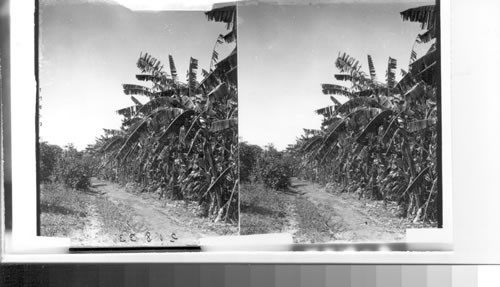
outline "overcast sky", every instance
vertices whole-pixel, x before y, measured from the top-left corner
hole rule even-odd
[[[54,4],[46,5],[41,0],[40,19],[40,83],[42,100],[40,136],[43,141],[63,146],[72,142],[80,149],[95,142],[95,138],[102,134],[102,128],[120,128],[121,117],[114,112],[118,109],[132,105],[130,97],[123,94],[121,84],[126,83],[138,83],[134,75],[140,72],[135,65],[141,52],[147,52],[162,61],[168,71],[168,55],[173,54],[180,79],[184,81],[190,57],[198,58],[200,74],[202,68],[208,70],[210,59],[217,35],[228,33],[224,24],[207,21],[203,11],[155,12],[134,12],[117,5],[80,3],[76,4],[66,4],[62,1],[48,1]],[[220,58],[230,50],[222,47]]]
[[[410,54],[416,35],[421,32],[419,23],[403,22],[399,13],[409,8],[419,6],[424,4],[402,4],[399,0],[398,4],[334,4],[308,5],[251,5],[238,7],[238,16],[241,21],[238,27],[239,81],[239,133],[242,140],[263,146],[272,143],[279,149],[283,149],[303,133],[303,128],[316,129],[320,127],[321,117],[315,114],[314,110],[333,104],[328,96],[322,94],[321,83],[335,83],[334,76],[337,72],[334,63],[339,52],[345,52],[358,59],[367,73],[367,54],[373,58],[379,80],[384,80],[388,57],[396,58],[398,62],[398,79],[400,67],[407,70]]]

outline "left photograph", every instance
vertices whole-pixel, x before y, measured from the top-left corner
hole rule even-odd
[[[156,246],[196,246],[202,237],[238,234],[239,208],[238,163],[238,112],[236,6],[230,3],[216,5],[206,11],[139,11],[108,1],[58,1],[40,0],[38,7],[38,78],[37,112],[36,123],[38,129],[37,160],[39,236],[70,238],[73,247]]]

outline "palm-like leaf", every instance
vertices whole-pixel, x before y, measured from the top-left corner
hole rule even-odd
[[[387,85],[390,89],[391,88],[395,87],[396,84],[395,79],[395,71],[397,67],[397,60],[393,58],[389,57],[388,62],[388,66],[386,75]]]
[[[427,29],[431,27],[435,26],[436,19],[437,15],[435,9],[435,5],[428,5],[426,6],[422,6],[408,9],[400,13],[404,21],[418,22],[421,23],[421,29]]]
[[[411,193],[417,188],[420,186],[430,168],[428,167],[427,167],[422,170],[408,186],[404,192],[400,197],[402,198],[403,197],[407,194]]]
[[[191,57],[190,60],[188,75],[189,95],[194,95],[197,85],[197,74],[198,64],[198,60]]]
[[[143,86],[131,84],[122,84],[124,92],[127,95],[141,95],[149,97],[153,97],[153,93],[151,89]]]
[[[332,144],[334,144],[342,133],[345,132],[345,120],[341,120],[326,137],[322,142],[318,150],[316,157],[317,160],[322,161],[327,153],[327,151],[331,148]]]
[[[178,77],[176,68],[173,57],[171,56],[173,55],[169,55],[169,62],[171,74],[172,75],[172,79],[175,81],[177,81]]]
[[[350,56],[346,53],[340,54],[339,52],[339,55],[336,60],[335,63],[336,67],[338,68],[341,73],[348,73],[352,75],[355,74],[359,73],[361,68],[359,61]]]
[[[143,104],[137,99],[133,96],[131,96],[131,99],[139,108],[143,106]]]
[[[167,139],[170,134],[176,134],[178,133],[181,126],[184,125],[185,121],[191,117],[195,112],[192,110],[187,110],[175,118],[169,125],[163,134],[159,137],[159,142],[166,142]]]
[[[215,121],[212,123],[211,130],[213,132],[218,132],[223,131],[237,127],[238,121],[237,119],[231,118],[233,119],[228,119]]]
[[[430,127],[435,125],[436,124],[436,120],[434,119],[427,119],[423,120],[420,120],[409,122],[407,128],[409,132],[414,132],[422,130]]]
[[[209,21],[222,22],[227,24],[226,26],[228,30],[233,24],[234,26],[236,19],[236,7],[235,5],[231,5],[229,6],[215,8],[205,13]]]
[[[384,124],[385,120],[394,113],[390,110],[385,110],[379,114],[369,122],[369,123],[356,139],[357,144],[366,145],[368,144],[368,140],[367,138],[369,134],[376,133],[379,127]]]
[[[139,58],[137,62],[137,67],[144,73],[149,73],[156,76],[160,74],[161,74],[163,67],[161,64],[161,62],[147,53],[143,54],[141,53]]]
[[[372,58],[369,54],[367,57],[368,59],[368,63],[370,75],[372,81],[376,81],[376,73]]]
[[[352,97],[352,93],[345,87],[339,85],[331,84],[322,84],[322,92],[326,95],[342,95],[348,97]]]
[[[343,81],[353,81],[353,76],[349,74],[335,74],[334,76],[336,80]]]

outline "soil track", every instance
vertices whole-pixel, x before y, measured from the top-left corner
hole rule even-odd
[[[87,203],[87,215],[85,219],[85,228],[72,236],[77,239],[76,245],[96,246],[105,245],[161,245],[174,246],[197,245],[199,238],[209,236],[217,236],[223,233],[234,233],[236,227],[221,223],[216,224],[205,218],[201,218],[195,215],[196,206],[179,201],[158,200],[158,194],[140,193],[110,182],[93,178],[92,183],[95,200]]]
[[[396,241],[403,240],[405,231],[401,224],[401,220],[395,216],[380,202],[375,202],[367,200],[358,200],[356,195],[344,193],[328,193],[320,185],[297,179],[292,177],[292,190],[296,192],[298,196],[302,196],[306,198],[316,206],[318,210],[327,220],[326,225],[335,230],[335,236],[336,240],[349,241]]]

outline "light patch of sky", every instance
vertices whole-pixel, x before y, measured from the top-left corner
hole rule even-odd
[[[238,24],[239,88],[239,131],[240,139],[249,143],[264,146],[271,143],[280,150],[285,148],[303,134],[303,128],[320,129],[321,117],[315,114],[314,110],[333,104],[328,96],[321,93],[321,83],[337,83],[333,76],[337,72],[334,63],[339,52],[346,52],[361,62],[364,71],[368,73],[367,54],[372,56],[377,73],[378,80],[385,81],[388,57],[396,58],[398,62],[397,79],[399,79],[400,68],[407,69],[413,44],[417,35],[421,31],[419,23],[403,22],[399,12],[423,4],[401,3],[389,3],[375,4],[366,3],[362,4],[280,5],[261,4],[257,5],[241,5],[238,10],[238,18],[244,20]]]
[[[190,56],[199,60],[199,79],[201,79],[201,69],[209,69],[212,52],[217,36],[228,32],[222,23],[208,22],[203,11],[135,12],[118,5],[87,3],[66,4],[62,2],[45,6],[42,1],[40,9],[40,35],[39,39],[40,59],[41,116],[40,140],[63,146],[72,142],[78,149],[83,149],[103,133],[102,128],[117,129],[121,126],[121,116],[116,114],[116,110],[132,105],[130,97],[123,94],[122,83],[145,84],[136,80],[135,74],[140,73],[136,66],[136,62],[141,52],[147,52],[161,61],[169,74],[168,55],[173,54],[180,80],[185,80]],[[218,48],[220,60],[230,52],[231,47],[222,45]],[[144,103],[146,98],[140,98]]]

